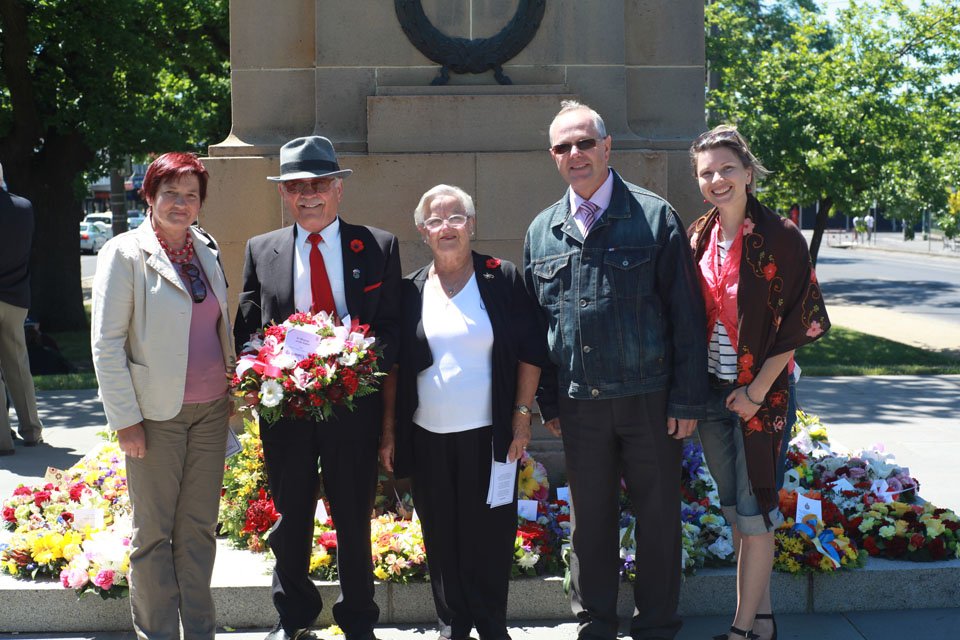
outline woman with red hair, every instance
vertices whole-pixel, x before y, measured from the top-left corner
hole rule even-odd
[[[141,192],[148,205],[148,223],[111,239],[101,251],[93,287],[91,340],[93,360],[108,423],[126,457],[127,483],[133,511],[129,583],[134,628],[139,638],[158,639],[183,638],[212,640],[215,636],[215,611],[210,584],[216,549],[215,536],[229,417],[227,372],[233,370],[234,356],[227,310],[226,283],[215,240],[195,224],[206,195],[208,173],[194,154],[169,152],[156,159],[147,170]]]

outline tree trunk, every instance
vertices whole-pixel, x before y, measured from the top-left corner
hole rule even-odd
[[[822,239],[833,203],[830,197],[820,199],[814,230],[810,245],[810,255],[813,266],[816,266],[818,254]]]
[[[35,230],[31,260],[31,317],[40,322],[41,331],[83,330],[88,327],[83,301],[80,277],[80,254],[78,236],[78,226],[83,216],[82,206],[73,189],[66,187],[75,183],[77,177],[93,157],[78,134],[61,135],[49,130],[42,149],[31,158],[33,180],[29,182],[29,192],[21,194],[33,201],[35,216]]]

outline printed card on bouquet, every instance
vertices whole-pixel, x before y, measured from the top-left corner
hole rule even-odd
[[[569,487],[557,487],[557,500],[567,502],[568,504],[570,503],[569,496]]]
[[[315,512],[315,519],[321,523],[325,523],[328,521],[329,517],[326,509],[324,500],[322,498],[318,500],[317,505]]]
[[[537,518],[537,510],[538,502],[535,500],[522,500],[518,500],[518,516],[523,518],[528,521],[534,522]]]
[[[286,354],[294,356],[298,361],[302,360],[315,353],[321,341],[321,336],[316,333],[296,328],[290,328],[287,331],[282,352]]]
[[[822,522],[822,509],[820,500],[810,498],[798,493],[796,521],[811,524],[813,527],[817,521]],[[813,523],[808,523],[812,515],[815,520]]]
[[[44,484],[51,483],[55,485],[60,485],[63,480],[64,476],[64,471],[57,469],[53,467],[48,467],[44,476]]]
[[[75,510],[73,514],[74,516],[73,527],[75,530],[82,531],[88,526],[94,530],[99,530],[104,528],[104,513],[102,509],[88,508],[81,508]]]

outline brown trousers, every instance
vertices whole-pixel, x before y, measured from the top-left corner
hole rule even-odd
[[[30,370],[28,354],[25,342],[24,325],[28,310],[0,301],[0,369],[2,373],[0,380],[0,450],[9,450],[14,448],[12,440],[4,382],[9,390],[12,401],[18,416],[20,437],[27,441],[36,441],[41,438],[42,425],[37,412],[34,386]]]

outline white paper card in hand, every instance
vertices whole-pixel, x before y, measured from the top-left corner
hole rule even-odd
[[[492,509],[512,502],[516,492],[515,484],[517,467],[517,459],[509,463],[502,463],[495,460],[492,460],[491,479],[491,486],[488,492],[489,497],[488,501]]]
[[[228,459],[238,453],[242,452],[243,448],[237,436],[232,429],[228,427],[227,432],[227,438],[225,454],[225,458]]]
[[[810,498],[798,493],[797,506],[796,522],[806,522],[812,526],[817,523],[808,523],[809,515],[813,515],[817,521],[822,523],[822,509],[820,500]]]
[[[318,334],[298,328],[291,328],[287,330],[284,342],[283,353],[294,356],[298,361],[302,360],[315,353],[320,343],[321,338]]]
[[[538,502],[534,500],[518,500],[518,516],[523,518],[528,521],[533,522],[537,520],[537,510]]]

